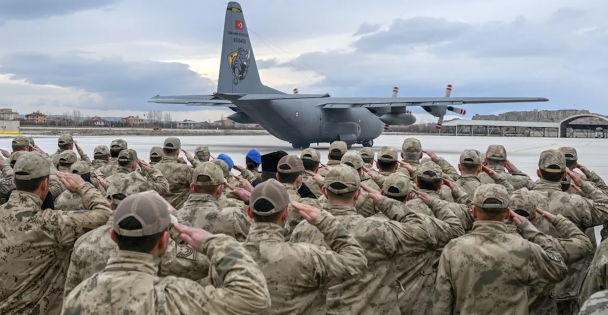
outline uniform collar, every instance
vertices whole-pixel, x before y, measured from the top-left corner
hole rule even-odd
[[[123,272],[134,271],[156,276],[158,273],[160,259],[149,254],[119,250],[117,254],[109,259],[104,271],[108,272],[119,271]]]
[[[358,214],[357,213],[355,206],[343,205],[334,205],[328,204],[326,210],[335,216],[354,215]]]
[[[441,198],[439,194],[438,195],[437,191],[430,190],[426,189],[419,189],[420,191],[428,194],[432,197]]]
[[[475,221],[473,225],[472,231],[475,233],[487,234],[508,233],[507,225],[505,223],[496,221]]]
[[[164,155],[159,163],[178,163],[178,159],[175,157],[165,156]]]
[[[492,170],[499,173],[505,173],[505,169],[504,165],[488,165],[487,167]]]
[[[33,211],[41,210],[42,202],[42,201],[39,196],[36,195],[32,193],[23,191],[16,190],[11,193],[11,194],[7,203],[17,204],[18,202],[20,205],[31,204],[35,204],[36,206]],[[30,210],[32,209],[27,209]]]
[[[539,180],[535,182],[535,185],[534,190],[539,190],[550,191],[552,190],[561,192],[561,183],[559,182],[553,182],[543,179],[539,179]]]
[[[247,242],[251,242],[258,243],[263,241],[268,242],[285,242],[284,233],[284,228],[274,223],[259,222],[255,222],[251,224],[247,238]]]
[[[288,192],[296,192],[297,194],[298,189],[292,184],[284,183],[283,185],[285,186]]]
[[[383,172],[379,172],[379,174],[385,176],[389,176],[393,174],[393,172],[387,172],[381,171]]]
[[[475,175],[469,174],[466,174],[462,175],[458,178],[460,179],[468,181],[474,181],[481,182],[477,176]]]
[[[188,197],[186,204],[193,203],[199,204],[200,203],[212,203],[219,207],[219,200],[218,200],[211,195],[207,194],[199,193],[191,193]]]
[[[342,161],[334,160],[329,160],[326,165],[331,165],[329,166],[335,165],[339,165],[341,162]]]
[[[92,162],[92,165],[95,166],[102,166],[107,164],[109,162],[105,160],[94,159]]]
[[[130,168],[119,166],[116,171],[116,173],[128,174],[133,172],[135,171]]]

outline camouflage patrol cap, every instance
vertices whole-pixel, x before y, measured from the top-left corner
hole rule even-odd
[[[113,229],[116,234],[129,237],[140,237],[154,235],[168,230],[171,224],[170,208],[167,202],[159,195],[155,193],[139,193],[127,197],[119,204],[113,215]],[[131,217],[135,218],[141,225],[142,229],[130,230],[124,229],[120,227],[120,223],[125,219]]]
[[[344,155],[347,151],[348,150],[346,142],[342,141],[336,141],[332,142],[329,148],[329,152],[330,154],[333,152],[338,153],[338,151],[340,155]]]
[[[462,152],[460,156],[460,164],[476,165],[480,165],[482,163],[480,158],[479,153],[477,150],[467,149]]]
[[[40,178],[45,177],[50,175],[51,166],[50,162],[47,158],[40,154],[35,152],[25,152],[18,158],[13,168],[14,172],[14,178],[21,180],[31,180]]]
[[[568,160],[573,161],[577,161],[578,159],[578,157],[576,149],[572,147],[560,147],[558,150],[564,154],[567,161]]]
[[[224,184],[226,180],[224,174],[222,170],[216,163],[210,162],[204,162],[193,170],[192,182],[196,185],[205,186],[218,186]]]
[[[440,179],[443,177],[443,173],[440,167],[435,163],[431,161],[430,161],[423,164],[416,170],[415,174],[417,178],[436,179]]]
[[[30,146],[36,146],[35,142],[33,138],[34,137],[28,137],[30,144]]]
[[[181,141],[179,138],[175,137],[168,137],[164,142],[164,146],[162,146],[166,149],[181,149]]]
[[[311,160],[317,162],[321,162],[321,159],[319,151],[315,149],[311,148],[307,148],[301,153],[300,158],[303,160]]]
[[[329,191],[335,194],[343,194],[355,191],[360,188],[360,177],[353,168],[343,165],[339,165],[331,168],[325,177],[323,186]]]
[[[15,167],[14,166],[19,157],[30,152],[27,151],[16,151],[12,153],[11,154],[9,157],[9,162],[11,167]]]
[[[162,148],[159,146],[155,146],[151,148],[149,155],[151,157],[162,157],[163,153],[162,152]]]
[[[60,136],[58,140],[58,145],[62,145],[75,143],[71,134],[65,133]]]
[[[395,197],[403,197],[409,195],[412,189],[411,181],[409,177],[401,173],[393,173],[387,177],[383,184],[382,188],[385,195]]]
[[[27,136],[19,135],[12,140],[12,146],[30,146],[31,144],[29,138],[25,137]]]
[[[300,173],[305,171],[304,166],[302,160],[298,156],[294,155],[288,155],[281,158],[277,165],[277,171],[280,173]]]
[[[94,157],[97,157],[110,155],[110,151],[108,147],[104,145],[99,145],[95,147],[94,152]]]
[[[116,139],[112,141],[111,144],[110,148],[113,149],[119,149],[124,150],[128,148],[127,142],[125,140],[121,139]]]
[[[250,210],[257,215],[264,216],[268,216],[284,210],[290,205],[290,199],[286,187],[279,182],[273,179],[268,179],[270,180],[261,183],[256,186],[251,193],[250,200]],[[261,200],[265,200],[272,204],[272,209],[256,209],[256,203]]]
[[[71,164],[75,163],[78,159],[76,153],[73,151],[69,150],[65,150],[59,154],[59,163],[66,164]]]
[[[560,173],[566,171],[566,160],[565,155],[561,152],[557,150],[546,150],[541,153],[538,166],[540,170],[553,173]]]
[[[195,149],[194,154],[197,156],[206,157],[210,156],[210,150],[208,146],[200,146]]]
[[[375,152],[372,148],[366,147],[364,147],[359,151],[361,155],[362,158],[367,159],[374,159],[375,157]]]
[[[134,162],[138,161],[137,153],[135,150],[129,149],[125,149],[120,152],[118,156],[118,161],[121,162]]]
[[[365,164],[361,156],[360,152],[356,151],[347,151],[343,156],[341,160],[341,164],[349,166],[357,170],[361,169]]]
[[[73,164],[72,165],[70,169],[72,173],[80,175],[89,174],[90,174],[90,167],[88,163],[84,161],[78,161]]]
[[[218,166],[219,166],[223,173],[224,177],[228,177],[230,174],[230,169],[228,165],[225,161],[217,159],[214,159],[214,160],[210,162]]]
[[[405,139],[402,145],[402,151],[405,153],[415,153],[422,152],[422,148],[421,143],[418,139],[412,138],[408,138],[406,139]]]
[[[507,159],[507,153],[505,147],[501,145],[489,145],[487,149],[486,154],[486,158],[492,160],[503,161]]]
[[[378,161],[389,162],[394,162],[398,161],[398,153],[396,149],[392,147],[387,146],[383,146],[380,150],[377,157]]]
[[[536,210],[539,202],[538,197],[534,196],[527,188],[523,188],[513,192],[510,198],[510,208],[515,212],[521,215],[523,215],[516,210],[521,210],[528,214],[528,217],[533,218],[536,214]]]
[[[509,194],[507,190],[504,186],[496,184],[485,184],[478,187],[475,192],[473,198],[473,203],[477,208],[486,209],[505,209],[509,207],[510,202],[510,198]],[[493,199],[499,202],[497,203],[487,203],[489,199]]]

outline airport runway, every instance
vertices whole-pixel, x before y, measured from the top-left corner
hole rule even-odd
[[[465,149],[476,149],[484,152],[489,144],[503,144],[507,149],[509,158],[516,166],[536,180],[536,172],[539,154],[544,150],[564,146],[571,146],[577,148],[580,163],[586,166],[597,173],[603,178],[608,179],[608,164],[602,161],[608,154],[608,139],[590,139],[526,138],[490,137],[416,136],[421,140],[424,150],[432,151],[446,159],[453,165],[457,164],[461,152]],[[291,154],[300,154],[301,150],[293,150],[290,144],[279,140],[271,136],[185,136],[180,138],[182,142],[182,147],[191,153],[200,145],[206,145],[210,147],[212,155],[216,156],[221,153],[230,155],[237,164],[244,165],[246,152],[251,148],[259,150],[262,154],[278,150],[283,150]],[[129,148],[137,150],[139,158],[148,160],[150,148],[155,145],[162,146],[165,137],[137,136],[123,137],[128,142]],[[77,137],[76,139],[85,152],[92,157],[94,147],[101,144],[109,145],[115,137],[109,136],[102,137]],[[383,146],[392,146],[400,150],[402,142],[408,136],[401,136],[385,135],[375,140],[374,148],[376,152]],[[57,137],[34,137],[37,145],[47,152],[52,154],[57,148]],[[314,147],[320,150],[324,161],[327,161],[327,150],[330,144],[322,144]],[[1,138],[0,147],[11,151],[10,138]],[[353,149],[361,149],[361,145],[355,145]]]

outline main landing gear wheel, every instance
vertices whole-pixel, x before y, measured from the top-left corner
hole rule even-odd
[[[310,147],[310,143],[292,143],[292,147],[295,149],[305,149]]]
[[[374,143],[374,141],[372,140],[368,140],[370,141],[363,141],[362,143],[363,147],[373,147]]]
[[[347,144],[347,148],[349,151],[352,147],[352,144]]]

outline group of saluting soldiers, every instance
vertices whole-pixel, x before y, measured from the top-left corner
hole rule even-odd
[[[325,165],[318,150],[306,148],[299,156],[280,151],[263,154],[251,149],[240,167],[227,154],[212,156],[209,147],[199,146],[192,154],[182,149],[180,138],[170,137],[150,151],[149,162],[143,161],[121,138],[95,148],[92,161],[68,133],[60,136],[56,153],[47,155],[30,137],[18,136],[12,140],[12,152],[1,150],[0,169],[0,314],[477,314],[608,314],[608,241],[598,244],[594,227],[605,226],[600,236],[608,238],[608,186],[595,172],[580,164],[576,149],[567,147],[541,152],[535,181],[512,164],[503,145],[490,145],[484,153],[472,148],[462,151],[457,168],[432,152],[424,151],[419,139],[405,138],[401,150],[384,146],[377,153],[371,148],[349,151],[345,142],[332,142]]]

